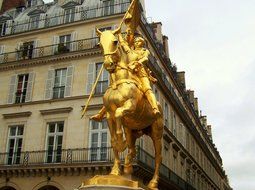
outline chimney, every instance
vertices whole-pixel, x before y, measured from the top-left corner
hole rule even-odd
[[[183,71],[179,72],[177,72],[177,78],[178,82],[183,90],[186,91],[185,75],[185,72]]]
[[[24,6],[26,5],[25,0],[0,0],[1,5],[1,9],[0,14],[1,14],[11,9]]]
[[[212,130],[211,125],[207,125],[207,132],[210,139],[212,140]]]
[[[170,58],[169,51],[168,37],[164,35],[163,38],[163,44],[164,48],[167,58]]]
[[[199,112],[198,103],[198,98],[194,98],[194,109],[198,116],[199,116]]]
[[[204,128],[205,130],[207,126],[207,116],[201,116],[200,119],[200,121],[202,125]]]
[[[162,28],[162,23],[160,22],[153,22],[151,25],[153,29],[157,40],[162,44],[163,44]]]
[[[190,90],[188,90],[187,93],[190,103],[194,106],[194,91]]]

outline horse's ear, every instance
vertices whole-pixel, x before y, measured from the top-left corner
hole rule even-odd
[[[98,37],[100,37],[102,33],[97,27],[96,29],[96,33]]]
[[[118,27],[115,31],[114,29],[112,33],[115,35],[115,34],[119,34],[121,31],[121,27]]]

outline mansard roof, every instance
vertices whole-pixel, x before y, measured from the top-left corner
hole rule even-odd
[[[45,13],[45,11],[40,9],[35,9],[33,10],[27,14],[28,16],[41,14],[44,13]]]
[[[65,8],[73,7],[81,4],[78,3],[73,1],[70,1],[60,7]]]

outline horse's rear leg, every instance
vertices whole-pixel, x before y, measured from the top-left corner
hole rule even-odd
[[[161,141],[163,133],[163,121],[161,116],[160,118],[158,118],[156,122],[154,122],[153,126],[152,124],[152,128],[150,136],[152,139],[154,144],[155,154],[155,171],[153,177],[149,183],[148,186],[150,189],[154,190],[158,189],[158,184],[160,167],[162,159],[162,141]]]
[[[116,123],[116,128],[117,138],[119,142],[123,141],[123,134],[121,118],[126,115],[126,114],[131,113],[136,109],[136,101],[133,99],[128,99],[124,104],[122,107],[117,108],[115,113]]]

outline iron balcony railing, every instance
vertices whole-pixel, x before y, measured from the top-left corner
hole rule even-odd
[[[43,19],[41,14],[41,17],[35,20],[29,19],[28,19],[21,21],[14,21],[16,20],[11,21],[11,20],[7,22],[7,26],[5,28],[5,32],[1,34],[3,36],[21,33],[29,31],[31,31],[39,29],[52,27],[65,24],[74,22],[87,20],[102,17],[113,15],[121,14],[126,12],[130,4],[130,0],[123,0],[123,2],[121,3],[116,3],[112,5],[108,6],[101,6],[97,5],[90,7],[83,6],[77,7],[74,12],[68,14],[63,10],[62,12],[58,13],[57,12],[55,16],[45,14]]]
[[[32,60],[30,59],[45,57],[50,56],[54,56],[67,53],[72,52],[87,50],[97,49],[99,48],[97,44],[98,44],[99,40],[96,36],[95,38],[91,38],[78,40],[74,41],[56,44],[27,49],[28,48],[21,48],[13,52],[11,52],[0,54],[0,64],[3,63],[8,63],[23,60]]]
[[[74,164],[81,163],[79,164],[96,163],[108,163],[112,164],[114,160],[114,155],[111,147],[102,147],[98,148],[94,148],[74,149],[66,149],[52,150],[19,152],[13,153],[14,152],[4,153],[0,153],[0,170],[9,169],[13,167],[15,168],[20,167],[24,168],[25,167],[37,166],[39,165],[41,166],[65,164]],[[160,176],[166,181],[176,185],[183,190],[194,190],[196,189],[186,182],[176,174],[163,164],[161,164],[160,171]],[[135,160],[137,165],[150,171],[153,173],[155,168],[155,161],[154,157],[140,147],[136,146],[137,154]],[[124,161],[124,155],[127,153],[125,152],[120,155],[121,160]]]

